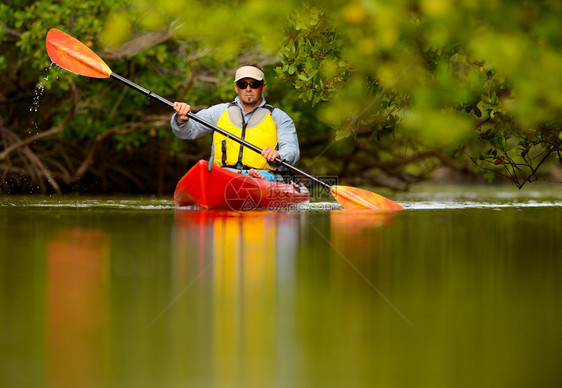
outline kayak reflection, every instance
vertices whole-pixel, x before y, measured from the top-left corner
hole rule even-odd
[[[214,376],[219,380],[236,381],[248,374],[236,361],[241,359],[270,360],[276,359],[277,283],[283,281],[283,275],[291,276],[297,251],[299,217],[297,213],[258,211],[243,212],[208,210],[175,211],[175,227],[174,277],[176,293],[180,294],[190,287],[207,290],[208,300],[206,306],[200,306],[201,310],[209,309],[206,322],[211,322],[211,328],[203,331],[208,338],[206,350],[209,363],[203,368],[212,368]],[[259,376],[272,376],[274,364],[266,363],[250,374],[259,380]],[[176,309],[173,313],[182,314],[181,309]]]

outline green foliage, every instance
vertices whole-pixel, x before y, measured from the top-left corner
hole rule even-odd
[[[79,36],[81,40],[93,42],[93,49],[99,49],[100,45],[96,38],[102,30],[104,16],[112,10],[124,5],[125,1],[55,1],[44,0],[40,1],[19,2],[15,5],[2,5],[0,9],[0,23],[2,34],[0,56],[0,64],[9,64],[8,72],[12,74],[23,73],[19,80],[5,75],[4,90],[5,99],[16,96],[22,87],[32,89],[37,86],[46,88],[51,98],[65,100],[69,98],[70,84],[79,84],[80,93],[91,96],[100,91],[100,84],[82,79],[55,66],[49,66],[50,62],[45,49],[45,37],[49,29],[55,27],[73,35]],[[78,114],[69,127],[65,129],[65,136],[82,138],[87,133],[99,133],[105,129],[107,123],[96,121],[95,115],[101,115],[99,110],[103,105],[100,100],[99,103],[87,106],[80,103]],[[52,106],[45,106],[45,110],[50,110],[55,116],[60,118],[69,112],[71,104],[63,103],[54,102]],[[45,76],[45,68],[49,69]],[[93,126],[96,130],[92,131]]]
[[[44,85],[49,103],[46,121],[53,125],[61,121],[70,110],[72,90],[78,91],[76,116],[66,125],[61,141],[92,140],[109,129],[143,121],[147,116],[170,113],[119,83],[82,78],[51,66],[47,80],[44,69],[50,65],[43,45],[48,28],[57,27],[87,43],[107,61],[112,70],[169,99],[189,101],[195,108],[233,99],[232,72],[239,63],[258,62],[267,66],[268,100],[290,113],[297,124],[304,155],[340,167],[342,171],[363,172],[371,165],[408,183],[427,177],[440,160],[492,176],[490,170],[513,180],[519,186],[538,177],[539,167],[547,165],[550,155],[560,155],[562,118],[562,71],[562,5],[559,1],[415,0],[338,1],[309,2],[166,0],[153,1],[107,0],[61,1],[45,0],[0,3],[0,67],[4,80],[0,100],[16,99],[20,89]],[[116,137],[116,148],[126,150],[144,146],[153,136],[149,130]],[[159,123],[171,153],[180,153],[183,146],[164,125]],[[3,122],[17,122],[16,112],[2,107]],[[155,33],[166,37],[149,44]]]
[[[337,33],[326,18],[325,14],[314,8],[305,11],[288,20],[286,28],[287,44],[281,49],[282,57],[282,66],[274,68],[279,79],[290,81],[297,91],[297,96],[304,101],[310,101],[313,106],[322,101],[329,101],[337,90],[342,87],[343,83],[349,79],[348,65],[342,57],[341,41],[337,37]]]
[[[287,27],[287,44],[282,51],[282,65],[277,68],[278,76],[291,81],[303,101],[324,102],[319,116],[336,127],[336,140],[352,135],[359,141],[363,134],[370,133],[371,157],[379,158],[378,149],[395,149],[395,155],[436,150],[462,162],[466,155],[482,171],[494,171],[511,179],[520,187],[527,181],[536,179],[537,170],[550,154],[560,154],[562,73],[556,70],[562,65],[562,7],[559,2],[480,1],[422,0],[423,1],[330,2],[320,10],[297,12]],[[332,89],[321,88],[327,83],[322,76],[323,62],[328,60],[341,65],[335,73],[337,81]]]

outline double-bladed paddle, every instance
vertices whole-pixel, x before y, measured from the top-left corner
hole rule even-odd
[[[159,102],[173,108],[173,103],[158,95],[134,83],[111,71],[107,64],[95,53],[85,45],[71,36],[53,27],[48,33],[46,39],[46,47],[50,59],[59,66],[76,74],[96,78],[113,78]],[[275,162],[297,174],[308,178],[326,188],[345,209],[368,209],[382,211],[391,211],[404,210],[400,205],[382,196],[370,191],[353,187],[327,184],[319,179],[304,172],[278,157]],[[260,154],[262,150],[258,147],[208,122],[189,112],[188,117],[193,120]]]

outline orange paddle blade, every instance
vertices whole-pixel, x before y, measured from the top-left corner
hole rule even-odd
[[[339,203],[346,209],[365,209],[382,211],[386,212],[403,210],[402,206],[380,195],[370,191],[362,189],[346,186],[340,186],[334,185],[330,187],[330,192]]]
[[[67,70],[80,75],[97,78],[107,78],[112,74],[111,70],[101,58],[85,45],[71,36],[57,29],[52,28],[48,33],[46,39],[46,44],[47,52],[51,60],[59,66]]]

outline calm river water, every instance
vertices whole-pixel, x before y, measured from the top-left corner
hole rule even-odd
[[[562,251],[562,190],[558,187],[531,186],[522,192],[512,188],[420,188],[409,194],[386,195],[405,206],[405,211],[393,215],[335,210],[338,206],[314,205],[307,210],[288,212],[257,211],[244,213],[174,209],[171,198],[0,197],[0,385],[4,387],[495,387],[558,387],[562,379]]]

